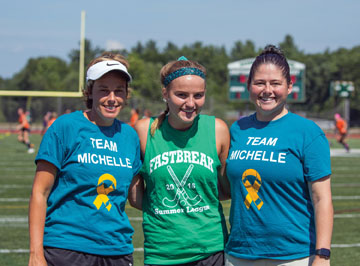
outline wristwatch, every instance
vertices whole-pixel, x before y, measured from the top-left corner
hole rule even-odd
[[[330,258],[330,254],[331,254],[330,250],[325,248],[322,248],[318,249],[315,251],[315,255],[320,255],[318,256],[322,257],[326,259],[329,259]]]

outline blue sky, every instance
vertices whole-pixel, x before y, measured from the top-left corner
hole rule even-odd
[[[252,40],[258,48],[270,43],[277,44],[283,40],[286,34],[292,35],[298,48],[308,53],[322,52],[326,49],[335,50],[341,47],[351,48],[360,44],[360,0],[304,0],[300,1],[290,0],[145,0],[120,1],[66,0],[13,0],[11,1],[1,1],[0,22],[0,77],[9,78],[24,67],[28,59],[43,56],[56,56],[68,61],[68,53],[73,49],[78,49],[80,36],[80,18],[81,10],[86,10],[86,25],[85,36],[96,46],[103,48],[131,48],[139,41],[144,43],[151,39],[155,41],[160,49],[170,41],[180,46],[200,41],[205,45],[225,46],[229,51],[236,41]]]

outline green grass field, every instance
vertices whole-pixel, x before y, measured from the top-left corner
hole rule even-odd
[[[17,142],[16,135],[0,134],[0,265],[8,266],[27,265],[28,257],[29,242],[27,221],[28,201],[35,170],[34,159],[36,154],[27,154],[25,146]],[[332,157],[332,188],[334,208],[335,209],[334,230],[332,241],[332,265],[359,265],[360,257],[360,157]],[[141,221],[141,212],[127,206],[127,211],[135,231],[133,240],[135,249],[134,256],[134,266],[143,265],[143,241]],[[350,139],[349,144],[354,149],[360,149],[360,139]],[[42,136],[34,135],[30,137],[38,148]],[[229,213],[230,201],[225,201],[223,204],[226,217]],[[331,140],[331,148],[341,148],[335,140]]]

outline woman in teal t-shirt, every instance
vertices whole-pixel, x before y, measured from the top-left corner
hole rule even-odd
[[[230,237],[225,249],[227,266],[264,265],[286,265],[290,266],[329,265],[330,248],[333,223],[333,209],[331,197],[330,176],[331,175],[329,144],[322,130],[313,122],[290,112],[286,107],[286,100],[293,87],[288,63],[281,51],[270,44],[254,61],[248,79],[248,88],[251,100],[255,105],[256,113],[235,122],[230,129],[231,144],[227,161],[227,176],[231,184]]]
[[[131,77],[127,70],[129,64],[122,56],[109,53],[106,53],[90,62],[87,72],[87,86],[84,93],[88,110],[75,112],[61,116],[49,127],[42,140],[36,159],[37,166],[29,208],[30,252],[29,265],[132,265],[133,261],[132,255],[133,251],[132,241],[133,229],[125,212],[128,190],[130,183],[141,167],[139,139],[134,129],[116,118],[126,102],[128,87]]]
[[[166,111],[156,118],[148,118],[140,120],[135,127],[139,135],[143,159],[143,167],[139,175],[134,181],[129,198],[131,205],[143,211],[144,255],[146,265],[189,265],[198,266],[202,265],[217,266],[222,266],[224,262],[223,251],[227,235],[226,227],[218,192],[218,179],[223,180],[222,174],[228,152],[229,140],[229,133],[226,125],[223,121],[212,116],[200,115],[201,110],[205,102],[205,68],[198,63],[182,57],[177,61],[170,62],[163,67],[160,73],[163,86],[162,94],[167,106]],[[144,182],[147,188],[144,191]]]

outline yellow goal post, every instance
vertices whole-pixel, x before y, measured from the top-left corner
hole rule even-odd
[[[19,90],[0,90],[0,96],[7,96],[32,97],[83,97],[82,90],[84,83],[84,62],[85,40],[85,13],[84,9],[81,13],[81,24],[80,47],[80,51],[79,74],[79,87],[78,91],[74,92],[64,91],[39,91]]]

